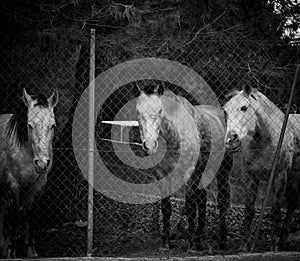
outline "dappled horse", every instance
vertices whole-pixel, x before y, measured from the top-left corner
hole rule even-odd
[[[165,154],[163,158],[155,167],[155,175],[158,180],[164,180],[160,189],[162,193],[161,206],[163,221],[162,248],[168,250],[170,242],[170,221],[172,210],[170,198],[173,191],[170,187],[184,185],[186,197],[185,209],[185,213],[188,219],[188,236],[190,249],[195,246],[197,250],[201,250],[207,247],[207,239],[205,231],[205,226],[207,195],[205,188],[200,186],[202,174],[209,157],[211,145],[211,135],[212,127],[219,139],[217,142],[223,149],[226,129],[222,121],[223,113],[221,110],[211,106],[194,106],[186,99],[168,90],[164,91],[162,86],[159,84],[151,94],[147,94],[136,85],[134,90],[137,98],[137,102],[136,107],[140,129],[140,133],[143,149],[150,155],[157,153],[159,149],[159,137],[163,138],[166,145]],[[218,188],[218,204],[220,211],[220,239],[221,247],[225,246],[227,235],[227,228],[225,220],[227,211],[229,207],[230,192],[229,185],[229,175],[232,165],[232,156],[226,153],[221,168],[217,174]],[[177,173],[180,177],[169,178],[170,173],[180,169]],[[198,213],[197,228],[196,223],[197,209]]]
[[[244,182],[246,196],[245,201],[244,234],[240,250],[247,251],[251,242],[252,223],[255,212],[254,207],[257,195],[258,187],[260,181],[269,181],[270,173],[284,118],[283,112],[265,96],[260,92],[254,89],[249,86],[245,86],[242,91],[235,91],[230,94],[231,98],[224,106],[227,120],[227,129],[226,144],[228,149],[234,151],[240,151],[242,154],[245,183]],[[299,196],[300,180],[299,170],[295,169],[296,165],[292,158],[296,159],[297,139],[295,125],[289,120],[285,133],[282,146],[278,160],[272,189],[273,195],[271,200],[272,206],[271,214],[272,224],[271,234],[272,238],[272,249],[277,250],[279,245],[284,243],[287,230],[295,209],[298,203]],[[285,219],[281,228],[279,224],[281,217],[280,209],[284,201],[284,194],[287,201],[287,211]]]
[[[51,168],[53,155],[52,144],[55,124],[54,109],[58,101],[58,94],[56,90],[48,99],[42,96],[34,98],[27,94],[25,88],[23,91],[23,99],[15,109],[14,114],[8,114],[0,115],[0,222],[0,257],[8,258],[29,256],[30,257],[37,256],[34,247],[34,230],[36,226],[33,222],[30,211],[36,198],[41,192],[47,181],[47,175]]]

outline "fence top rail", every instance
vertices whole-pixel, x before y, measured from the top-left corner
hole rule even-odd
[[[138,121],[102,121],[102,123],[110,124],[114,125],[129,126],[139,126]]]
[[[130,127],[133,126],[139,126],[139,125],[138,121],[102,121],[102,123],[115,125],[126,126]],[[296,120],[300,119],[300,114],[293,113],[289,114],[294,116],[291,117],[293,121],[298,121]]]

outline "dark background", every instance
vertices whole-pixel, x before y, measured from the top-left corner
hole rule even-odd
[[[219,98],[220,103],[224,102],[226,92],[235,88],[240,89],[243,85],[248,84],[259,89],[283,110],[288,100],[296,65],[299,61],[299,39],[296,33],[299,23],[299,7],[293,1],[241,0],[234,1],[224,0],[204,0],[124,1],[52,0],[32,1],[2,0],[0,6],[0,113],[13,113],[15,106],[22,94],[23,86],[30,93],[40,92],[49,95],[55,88],[59,91],[60,101],[56,109],[58,127],[55,138],[55,163],[51,171],[43,199],[37,207],[36,218],[41,232],[39,250],[46,256],[68,256],[85,255],[86,247],[86,228],[75,225],[75,221],[86,220],[87,192],[87,185],[77,165],[72,146],[72,121],[77,102],[89,83],[89,52],[90,28],[96,28],[96,76],[115,65],[128,60],[146,57],[157,57],[177,61],[192,68],[203,77]],[[117,203],[99,193],[95,193],[95,241],[100,246],[96,252],[100,255],[126,252],[126,242],[131,242],[136,231],[158,232],[158,204],[135,206]],[[129,84],[117,92],[106,102],[112,106],[106,106],[107,116],[115,114],[132,96],[131,88]],[[243,192],[238,175],[240,166],[237,163],[232,178],[233,194],[232,203],[239,205],[243,198]],[[300,99],[300,86],[298,81],[293,102],[293,111],[299,113]],[[111,153],[111,143],[102,146],[104,153]],[[137,130],[131,130],[133,141],[138,141]],[[264,194],[260,194],[258,203],[262,202]],[[233,223],[240,219],[240,215],[231,215],[236,218]],[[209,196],[212,201],[215,197],[214,192]],[[119,252],[113,246],[119,245]],[[52,234],[46,229],[54,229]],[[142,152],[135,148],[141,157]],[[128,251],[135,251],[134,247]]]

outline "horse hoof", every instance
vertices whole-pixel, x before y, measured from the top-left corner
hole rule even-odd
[[[31,254],[27,254],[26,258],[32,259],[33,258],[39,258],[38,254],[37,253],[33,253]]]
[[[194,249],[188,249],[187,252],[189,254],[197,254],[200,252]]]
[[[169,247],[159,247],[159,252],[164,252],[169,251]]]
[[[219,249],[221,250],[225,250],[229,248],[229,246],[228,242],[220,242],[219,245]]]
[[[213,247],[210,245],[208,245],[208,254],[211,255],[213,254]]]
[[[240,246],[238,251],[243,253],[247,253],[248,252],[248,248],[246,244],[244,244]]]
[[[274,252],[279,252],[279,249],[277,245],[275,246],[271,246],[271,250],[269,251]]]
[[[26,258],[38,258],[39,257],[37,253],[32,247],[28,247],[27,252]]]
[[[189,254],[205,255],[213,255],[213,251],[212,247],[209,247],[209,248],[205,250],[190,249],[186,252]]]
[[[165,251],[169,251],[170,248],[169,243],[163,242],[161,246],[159,247],[159,251],[163,251],[161,252]]]
[[[11,249],[8,249],[7,254],[8,259],[15,259],[16,257],[16,255],[15,250]]]

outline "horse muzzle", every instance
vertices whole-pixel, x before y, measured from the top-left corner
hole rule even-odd
[[[234,152],[239,151],[241,147],[241,142],[237,134],[236,133],[231,131],[231,132],[228,133],[227,138],[225,143],[226,147],[229,151]]]
[[[41,174],[46,173],[49,167],[51,162],[50,159],[45,160],[47,161],[38,160],[34,160],[33,164],[36,172]]]
[[[156,153],[158,145],[158,143],[155,139],[154,141],[143,141],[142,146],[143,149],[150,155]]]

